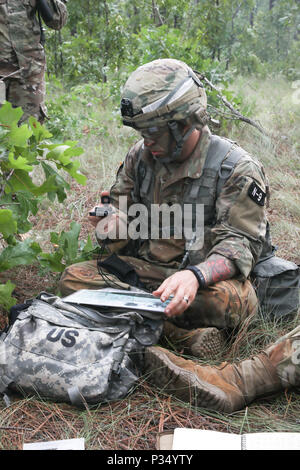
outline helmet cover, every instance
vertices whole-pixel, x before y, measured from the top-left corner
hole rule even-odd
[[[131,126],[137,129],[149,128],[155,126],[164,126],[170,121],[185,121],[189,124],[193,124],[196,127],[201,128],[208,122],[209,118],[206,111],[207,101],[206,94],[202,84],[191,68],[183,62],[175,59],[159,59],[143,65],[132,73],[125,84],[122,92],[121,109],[124,124]]]

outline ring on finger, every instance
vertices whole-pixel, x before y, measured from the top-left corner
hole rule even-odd
[[[186,303],[189,303],[189,297],[188,296],[184,296],[183,299]]]

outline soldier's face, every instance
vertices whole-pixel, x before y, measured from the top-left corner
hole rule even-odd
[[[170,152],[174,149],[175,145],[175,141],[168,126],[162,127],[154,127],[140,130],[141,135],[144,139],[144,143],[147,148],[151,151],[152,155],[158,158],[164,158],[170,155]]]

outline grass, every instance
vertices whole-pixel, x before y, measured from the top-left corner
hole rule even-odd
[[[88,409],[78,409],[66,404],[53,403],[35,397],[25,398],[15,396],[10,406],[6,408],[2,402],[0,410],[0,449],[21,449],[24,442],[42,441],[68,438],[85,437],[87,449],[124,450],[155,449],[157,433],[179,427],[187,427],[216,430],[235,433],[277,431],[300,432],[300,397],[295,391],[286,391],[274,397],[257,400],[245,409],[231,414],[223,414],[200,408],[193,407],[176,399],[149,385],[145,376],[127,398],[117,402],[99,405]],[[82,171],[89,177],[86,188],[74,183],[63,205],[46,203],[35,219],[33,233],[47,246],[47,239],[50,231],[66,230],[71,220],[75,220],[82,224],[81,238],[85,239],[93,230],[86,221],[86,214],[98,199],[100,190],[108,189],[114,180],[114,176],[129,147],[137,138],[135,132],[121,126],[117,112],[117,106],[109,102],[106,90],[98,86],[87,85],[65,93],[61,90],[49,90],[49,97],[54,96],[49,112],[53,117],[49,124],[57,134],[57,139],[70,138],[77,140],[85,151],[81,158]],[[267,79],[263,81],[240,77],[235,82],[235,89],[255,112],[252,118],[259,121],[272,134],[271,138],[264,136],[251,126],[244,124],[230,128],[229,137],[235,140],[264,163],[271,187],[271,198],[268,214],[271,224],[273,243],[278,246],[278,255],[300,264],[300,258],[299,163],[299,128],[296,124],[299,113],[292,99],[293,90],[291,84],[281,79]],[[253,318],[242,327],[229,349],[218,361],[225,359],[231,361],[246,358],[260,351],[299,323],[299,316],[288,322],[276,322]],[[20,302],[35,295],[46,288],[51,292],[55,291],[59,275],[43,271],[36,266],[22,267],[6,274],[17,284],[16,295]]]
[[[268,216],[271,226],[271,231],[273,242],[278,248],[278,255],[300,264],[300,200],[299,191],[300,165],[299,149],[300,131],[297,122],[300,118],[299,105],[293,101],[294,91],[291,83],[279,77],[262,81],[250,78],[246,79],[241,77],[235,81],[235,87],[238,92],[242,90],[243,102],[255,103],[253,119],[261,123],[271,137],[264,136],[249,125],[243,124],[237,128],[232,127],[230,137],[237,141],[247,150],[258,158],[264,165],[269,182],[270,190],[270,205],[268,209]]]

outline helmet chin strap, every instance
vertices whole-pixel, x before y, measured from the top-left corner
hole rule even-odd
[[[162,163],[164,163],[177,162],[181,156],[184,143],[195,129],[193,125],[184,135],[180,132],[178,122],[176,121],[169,121],[168,126],[173,137],[176,143],[175,149],[172,152],[170,156],[163,158],[158,158],[154,157],[154,158]]]

